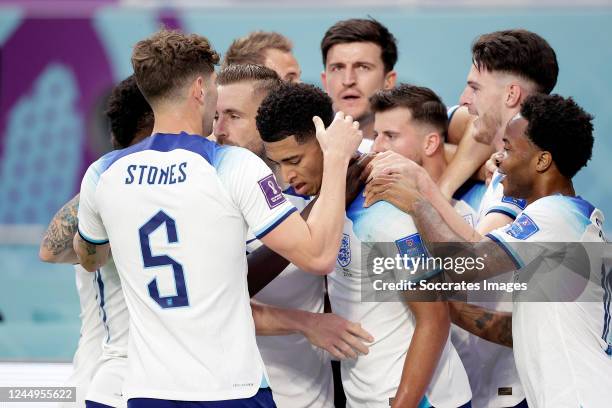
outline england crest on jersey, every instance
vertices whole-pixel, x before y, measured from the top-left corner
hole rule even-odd
[[[342,267],[345,267],[351,262],[350,237],[346,234],[342,234],[342,240],[337,259],[338,264]]]

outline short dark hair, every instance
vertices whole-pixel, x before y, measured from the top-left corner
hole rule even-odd
[[[521,116],[529,122],[526,131],[527,137],[537,146],[541,149],[550,152],[555,163],[561,174],[570,179],[591,159],[594,141],[592,121],[594,117],[585,111],[571,98],[564,98],[555,94],[551,95],[537,94],[527,97],[521,108]]]
[[[290,40],[281,34],[276,32],[254,31],[243,37],[237,39],[232,42],[225,54],[222,66],[225,67],[235,64],[252,64],[263,65],[265,61],[265,51],[269,49],[276,49],[285,52],[291,52],[293,46]]]
[[[217,84],[222,86],[245,82],[254,82],[254,93],[260,95],[265,96],[276,89],[281,85],[281,79],[275,71],[262,65],[246,64],[240,64],[238,65],[230,65],[222,69],[219,73],[216,80]]]
[[[386,72],[392,71],[398,59],[397,40],[383,24],[372,18],[369,19],[352,19],[340,21],[336,23],[328,29],[323,38],[321,44],[322,57],[324,66],[326,65],[328,51],[335,45],[339,44],[357,42],[371,42],[377,45],[381,48],[381,57]]]
[[[140,132],[153,128],[154,117],[152,110],[139,89],[132,74],[113,88],[109,97],[105,114],[109,120],[111,131],[118,145],[122,148],[128,147],[133,141],[136,135]]]
[[[409,109],[413,120],[420,123],[434,126],[440,133],[443,138],[446,138],[448,127],[447,109],[439,96],[429,88],[402,83],[396,87],[390,89],[377,91],[370,99],[370,105],[373,113],[386,111],[394,108],[401,107]]]
[[[534,82],[538,87],[537,91],[549,94],[556,85],[559,69],[555,52],[547,41],[537,34],[523,29],[513,29],[494,32],[482,35],[476,39],[472,45],[472,60],[474,65],[478,70],[485,69],[489,71],[498,71],[511,73]]]
[[[195,75],[203,75],[210,76],[214,71],[214,67],[219,61],[219,56],[213,48],[207,38],[196,34],[187,35],[177,31],[162,29],[149,37],[140,41],[135,45],[131,59],[135,77],[141,91],[149,103],[157,99],[169,97]]]
[[[275,92],[269,94],[262,102],[258,110],[256,121],[257,128],[264,142],[274,142],[282,140],[290,136],[295,136],[297,143],[303,143],[314,137],[316,132],[313,120],[313,116],[319,116],[326,126],[330,125],[334,117],[332,102],[329,96],[320,89],[312,85],[306,84],[283,83]]]

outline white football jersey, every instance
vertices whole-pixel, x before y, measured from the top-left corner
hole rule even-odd
[[[126,401],[123,397],[122,390],[123,383],[127,368],[127,361],[129,326],[129,314],[123,293],[119,276],[112,256],[107,263],[97,271],[89,276],[93,278],[100,318],[105,331],[101,345],[102,354],[99,358],[85,399],[114,407],[121,407],[126,406]]]
[[[478,219],[478,211],[480,204],[487,189],[487,187],[484,182],[476,181],[470,179],[459,188],[453,196],[451,204],[455,209],[470,226],[474,228]]]
[[[102,353],[102,342],[106,334],[99,311],[99,306],[96,297],[96,290],[94,282],[95,274],[87,271],[79,265],[74,265],[77,291],[80,303],[80,316],[81,324],[79,342],[73,358],[72,373],[66,382],[67,386],[76,386],[76,403],[62,403],[59,407],[85,407],[85,397],[89,388],[90,382],[98,366],[100,357]]]
[[[334,401],[332,373],[329,354],[323,350],[311,345],[307,339],[300,334],[280,336],[257,336],[257,343],[269,376],[275,402],[279,408],[302,408],[311,407],[332,408]],[[298,309],[316,313],[324,313],[325,278],[304,272],[291,263],[284,271],[255,296],[256,301],[290,309]],[[286,197],[299,211],[303,210],[310,201],[310,197],[297,195],[291,187],[284,192]],[[261,246],[261,242],[250,234],[246,249],[249,253]]]
[[[349,407],[388,407],[399,386],[405,359],[415,328],[415,318],[407,304],[400,299],[393,301],[362,301],[363,285],[371,287],[377,276],[369,276],[362,258],[362,243],[390,242],[396,250],[390,256],[406,253],[406,248],[422,248],[419,235],[411,217],[387,202],[381,201],[368,208],[363,208],[364,198],[360,193],[347,211],[342,242],[335,270],[328,277],[328,290],[333,311],[344,318],[361,323],[362,327],[373,335],[375,342],[371,344],[368,355],[361,355],[355,360],[342,360],[341,365],[342,380]],[[449,338],[442,353],[437,367],[420,406],[445,408],[458,407],[470,401],[471,395],[468,379],[462,364]]]
[[[247,398],[256,394],[261,384],[266,384],[264,364],[257,348],[246,280],[246,234],[250,227],[258,239],[264,236],[296,210],[285,198],[269,168],[248,150],[236,147],[222,147],[201,136],[183,134],[156,134],[133,146],[107,154],[89,168],[82,182],[79,211],[79,234],[90,243],[111,243],[114,258],[121,280],[130,316],[128,366],[124,389],[126,398],[151,398],[175,400],[204,401]]]
[[[488,213],[501,213],[510,217],[513,221],[519,213],[525,209],[526,203],[524,199],[519,199],[503,195],[503,185],[500,183],[504,176],[496,170],[493,175],[491,181],[482,198],[478,213],[478,218],[475,223],[478,224]]]
[[[573,265],[571,256],[565,263],[559,256],[562,242],[601,242],[595,248],[603,248],[605,239],[602,231],[603,213],[579,197],[554,195],[541,198],[527,206],[514,222],[487,235],[511,256],[519,269],[514,278],[520,281],[535,267],[544,266],[543,273],[533,275],[526,283],[543,295],[556,296],[569,293],[578,297],[572,302],[538,302],[523,300],[519,294],[514,300],[512,325],[514,354],[520,378],[530,407],[544,408],[607,407],[612,399],[612,340],[609,334],[612,272],[605,265],[605,252],[590,257],[590,270],[579,270],[589,278],[577,280],[576,274],[567,272],[566,265]]]
[[[451,340],[460,356],[468,376],[472,392],[472,406],[482,408],[488,408],[511,407],[517,405],[525,398],[516,368],[512,349],[487,341],[464,330],[456,325],[451,325]],[[487,191],[489,204],[497,203],[497,208],[504,208],[506,215],[519,210],[516,203],[503,201],[503,186],[485,188],[484,183],[468,181],[454,195],[455,202],[454,207],[471,226],[475,227],[475,222],[479,219],[478,210]],[[512,297],[510,293],[502,292],[495,293],[489,292],[487,296],[491,301],[484,302],[471,299],[468,291],[468,301],[486,308],[501,311],[512,311]],[[512,274],[508,273],[490,280],[507,282],[512,280]],[[499,296],[493,300],[494,294]],[[470,213],[467,208],[473,209]]]

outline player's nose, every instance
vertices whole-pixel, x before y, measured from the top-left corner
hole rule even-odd
[[[344,86],[348,87],[353,85],[356,83],[356,79],[355,70],[353,69],[344,69],[344,74],[342,78],[342,82]]]
[[[460,97],[459,101],[460,105],[464,106],[468,106],[472,104],[473,96],[473,92],[469,86],[466,86],[463,91]]]
[[[376,153],[381,153],[387,150],[384,144],[382,136],[378,135],[374,140],[374,142],[372,146],[371,152]]]

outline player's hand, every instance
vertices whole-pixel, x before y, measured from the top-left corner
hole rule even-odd
[[[407,213],[411,213],[415,202],[422,199],[422,196],[417,189],[412,179],[401,173],[392,173],[390,174],[382,174],[373,179],[366,185],[365,194],[365,201],[364,206],[368,207],[377,202],[383,200],[388,202]]]
[[[369,348],[365,343],[370,343],[374,341],[373,337],[357,323],[351,322],[343,318],[332,313],[312,313],[303,334],[308,339],[311,344],[327,351],[334,357],[339,359],[356,358],[360,354],[368,354]]]
[[[490,157],[485,164],[485,181],[486,185],[489,185],[492,179],[493,173],[497,170],[499,165],[503,159],[504,153],[502,152],[494,152]]]
[[[322,120],[317,116],[313,117],[313,121],[316,129],[316,136],[323,153],[324,157],[330,154],[332,154],[348,161],[357,150],[363,136],[362,132],[359,128],[359,122],[353,120],[350,115],[346,115],[341,111],[336,113],[335,118],[328,128],[325,128]]]
[[[347,172],[346,187],[346,205],[347,207],[352,203],[364,186],[365,182],[369,175],[369,169],[368,165],[373,159],[375,155],[374,153],[361,154],[356,151],[349,164]]]
[[[367,183],[382,175],[401,174],[409,181],[414,188],[420,188],[427,174],[422,167],[413,161],[399,154],[392,151],[387,151],[377,155],[369,164],[369,176],[367,180]]]

